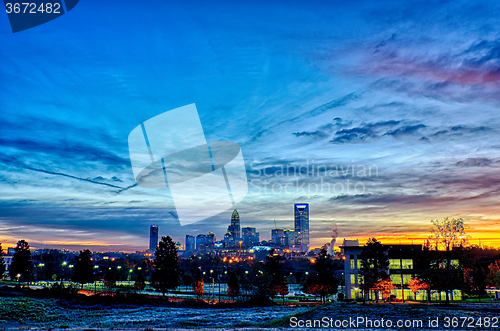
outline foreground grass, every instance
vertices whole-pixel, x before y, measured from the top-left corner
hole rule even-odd
[[[203,329],[220,328],[224,329],[249,328],[253,330],[267,328],[291,329],[290,318],[295,317],[301,320],[320,320],[326,317],[334,320],[354,318],[361,316],[367,319],[404,320],[424,320],[424,328],[405,327],[404,330],[425,330],[429,319],[439,318],[440,325],[432,330],[450,330],[443,325],[444,317],[470,317],[475,319],[489,317],[500,317],[500,304],[455,304],[447,306],[440,304],[381,304],[329,303],[311,308],[296,308],[275,306],[265,307],[230,308],[198,308],[176,307],[132,306],[103,305],[81,306],[77,304],[67,304],[54,299],[40,299],[24,297],[0,297],[0,327],[9,328],[35,327],[48,329],[83,328],[124,329],[151,328],[194,328]],[[477,326],[473,329],[489,329]],[[374,329],[360,327],[361,330]]]

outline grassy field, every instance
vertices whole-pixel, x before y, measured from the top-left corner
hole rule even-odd
[[[379,304],[331,303],[312,308],[275,306],[267,307],[203,308],[97,305],[85,306],[54,299],[40,299],[21,297],[1,297],[0,302],[0,327],[11,329],[31,327],[42,329],[81,329],[97,328],[110,329],[155,329],[160,328],[201,329],[205,330],[210,328],[227,329],[245,328],[252,330],[263,328],[276,329],[297,329],[301,321],[305,327],[308,321],[329,321],[331,329],[353,329],[352,325],[336,328],[334,323],[361,318],[368,320],[390,320],[394,326],[385,328],[372,326],[361,323],[355,329],[363,330],[384,329],[395,329],[397,321],[411,321],[414,325],[401,328],[407,330],[471,330],[470,321],[475,321],[473,329],[500,329],[500,321],[493,326],[493,317],[500,317],[500,306],[496,304],[456,304],[449,306],[437,304]],[[452,327],[453,319],[460,324],[465,318],[467,323],[464,327]],[[438,319],[437,327],[429,327],[429,320],[434,320]],[[490,320],[489,327],[484,326],[486,319]],[[450,326],[446,328],[446,318],[448,318]],[[480,317],[482,325],[476,324]],[[414,321],[422,321],[420,325]],[[326,327],[324,324],[315,326]]]

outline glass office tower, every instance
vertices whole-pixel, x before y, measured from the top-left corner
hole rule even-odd
[[[300,252],[307,252],[309,247],[309,204],[294,204],[295,229],[296,237],[296,245],[300,247]]]
[[[149,250],[154,253],[158,244],[158,225],[151,225],[150,228],[150,237]]]

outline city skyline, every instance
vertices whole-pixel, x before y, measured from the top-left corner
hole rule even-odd
[[[294,215],[290,206],[298,202],[310,204],[313,211],[309,220],[311,248],[330,242],[332,229],[337,228],[339,238],[365,239],[375,237],[384,243],[423,243],[430,234],[431,220],[463,217],[472,243],[500,247],[500,208],[497,195],[500,185],[499,53],[498,2],[489,1],[479,4],[462,1],[436,4],[415,2],[299,3],[236,3],[158,4],[155,12],[124,0],[110,17],[95,3],[82,3],[70,14],[25,32],[12,34],[7,18],[1,21],[2,37],[0,79],[0,239],[4,247],[13,247],[19,239],[26,239],[34,247],[132,251],[148,249],[149,224],[159,224],[160,233],[183,243],[185,236],[212,231],[222,239],[234,208],[238,209],[242,227],[257,227],[263,239],[269,239],[273,227],[293,229]],[[239,145],[245,162],[249,190],[245,199],[231,209],[202,221],[181,227],[169,192],[136,186],[129,155],[127,136],[140,124],[157,115],[195,102],[207,141],[230,141]],[[132,11],[139,19],[129,20]]]

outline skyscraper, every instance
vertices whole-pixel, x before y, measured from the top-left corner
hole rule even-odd
[[[309,204],[295,204],[294,207],[295,229],[296,237],[296,244],[300,246],[300,251],[304,252],[308,251],[309,245]]]
[[[241,238],[240,233],[240,218],[238,213],[236,209],[235,209],[232,214],[231,219],[231,224],[228,228],[228,230],[231,234],[232,239],[233,241],[237,241]]]
[[[296,234],[294,230],[292,230],[284,229],[285,242],[285,246],[291,249],[293,249],[296,241]]]
[[[284,246],[285,242],[285,234],[284,229],[272,229],[271,232],[271,240],[276,246],[280,247]]]
[[[242,228],[242,238],[245,246],[248,247],[255,245],[258,245],[259,241],[259,233],[256,232],[256,228],[250,227],[246,227]]]
[[[150,228],[150,235],[149,250],[154,253],[158,244],[158,225],[151,225]]]
[[[196,236],[196,250],[201,251],[205,250],[206,248],[206,235],[204,234],[200,234]]]
[[[195,237],[191,235],[186,235],[185,244],[185,251],[189,253],[195,250]]]

